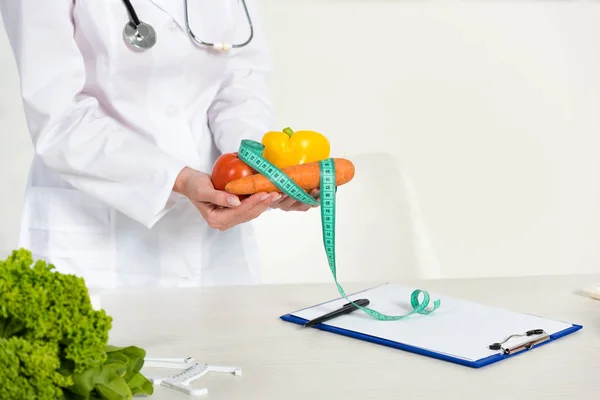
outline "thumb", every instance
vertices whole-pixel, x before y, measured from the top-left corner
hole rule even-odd
[[[219,206],[226,207],[238,207],[241,203],[238,197],[226,192],[213,189],[204,193],[203,200]]]

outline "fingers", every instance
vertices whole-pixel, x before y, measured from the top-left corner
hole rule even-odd
[[[226,227],[226,229],[236,224],[247,222],[257,217],[269,208],[271,204],[279,200],[281,196],[280,193],[275,193],[265,194],[256,197],[252,196],[244,201],[243,205],[237,208],[231,213],[234,217],[233,224]]]
[[[205,203],[210,203],[222,207],[236,207],[240,205],[241,201],[237,196],[221,190],[216,190],[213,185],[209,175],[201,172],[195,171],[188,180],[188,184],[189,188],[186,191],[186,195],[192,202],[196,203],[200,202]]]
[[[231,208],[224,208],[209,204],[203,204],[198,207],[210,227],[224,231],[236,225],[247,222],[257,217],[265,211],[274,202],[280,199],[280,193],[257,193],[242,201],[239,206]]]
[[[314,207],[318,207],[318,205],[313,205],[305,204],[283,194],[282,199],[270,206],[273,208],[276,208],[285,211],[307,211]],[[310,191],[310,195],[314,197],[318,200],[320,199],[318,197],[320,192],[317,188]]]
[[[305,204],[300,202],[296,202],[296,203],[289,207],[288,211],[307,211],[316,206],[308,205],[310,204]]]
[[[223,231],[227,230],[236,225],[251,221],[259,216],[270,207],[280,209],[286,211],[307,211],[314,207],[318,207],[318,205],[311,205],[302,203],[284,194],[276,193],[257,193],[245,199],[235,206],[235,202],[227,201],[232,196],[227,193],[218,191],[211,191],[206,197],[209,201],[196,203],[196,206],[200,211],[210,227]],[[309,193],[318,200],[319,190],[315,189]]]
[[[230,194],[224,191],[215,190],[211,190],[203,196],[204,198],[200,200],[207,202],[223,207],[237,207],[241,205],[240,199],[235,195]]]
[[[242,223],[247,222],[257,217],[263,212],[275,201],[281,197],[279,193],[258,193],[248,197],[242,201],[236,196],[220,190],[215,190],[209,175],[200,172],[196,172],[188,178],[185,191],[186,195],[199,211],[210,227],[221,230],[225,230]]]
[[[277,202],[274,205],[274,207],[282,209],[287,209],[294,205],[294,204],[298,202],[294,199],[285,195],[283,195],[281,199]]]

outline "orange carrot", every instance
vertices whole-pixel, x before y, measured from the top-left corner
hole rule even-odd
[[[226,185],[225,190],[230,193],[238,195],[248,195],[260,192],[270,192],[281,191],[268,178],[261,174],[254,174],[230,182]],[[297,184],[305,190],[315,189],[320,187],[320,166],[318,162],[302,164],[283,168],[282,171]],[[334,162],[336,174],[336,185],[339,186],[347,183],[353,179],[355,171],[353,163],[347,159],[339,158],[334,158]]]

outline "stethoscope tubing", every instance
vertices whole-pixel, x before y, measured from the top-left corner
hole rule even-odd
[[[128,12],[130,20],[136,27],[140,25],[140,21],[134,8],[130,1],[131,0],[123,0]]]
[[[216,47],[216,43],[205,42],[198,38],[193,32],[190,26],[189,20],[188,5],[188,0],[184,0],[185,7],[184,8],[186,28],[188,33],[192,39],[198,43],[203,45],[212,47]],[[249,25],[250,30],[250,34],[248,38],[245,42],[238,44],[233,44],[229,46],[232,48],[240,48],[245,46],[250,43],[253,38],[254,34],[254,29],[252,21],[245,0],[241,0],[243,5],[245,14]],[[225,45],[222,42],[221,45]]]
[[[249,36],[246,41],[236,44],[205,42],[195,35],[190,25],[188,7],[188,0],[184,0],[184,10],[186,30],[190,38],[200,45],[215,48],[222,50],[228,50],[234,48],[240,48],[246,46],[251,42],[254,36],[254,28],[250,14],[245,0],[241,0],[250,30]],[[126,36],[129,43],[139,48],[145,47],[141,43],[148,38],[143,36],[138,30],[141,25],[145,25],[147,29],[152,32],[152,43],[147,43],[151,40],[147,40],[145,48],[149,48],[153,46],[156,39],[156,34],[150,25],[141,21],[138,16],[130,0],[122,0],[127,10],[130,20],[127,25],[128,32]],[[137,46],[130,38],[135,37],[138,42]]]

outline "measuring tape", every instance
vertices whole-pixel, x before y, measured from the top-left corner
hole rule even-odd
[[[312,197],[281,170],[263,157],[264,145],[252,140],[242,140],[237,157],[249,166],[269,179],[277,188],[290,197],[300,202],[311,205],[320,205],[323,242],[329,265],[339,292],[344,298],[361,310],[375,319],[389,321],[403,319],[415,313],[427,315],[436,310],[440,305],[440,300],[434,301],[433,309],[425,310],[431,300],[428,291],[418,290],[413,291],[411,295],[411,305],[414,309],[406,315],[392,316],[383,314],[369,308],[360,306],[350,300],[337,280],[335,252],[336,193],[337,189],[334,159],[330,158],[319,161],[320,169],[320,193],[321,203]],[[419,296],[423,294],[423,301],[419,302]]]

